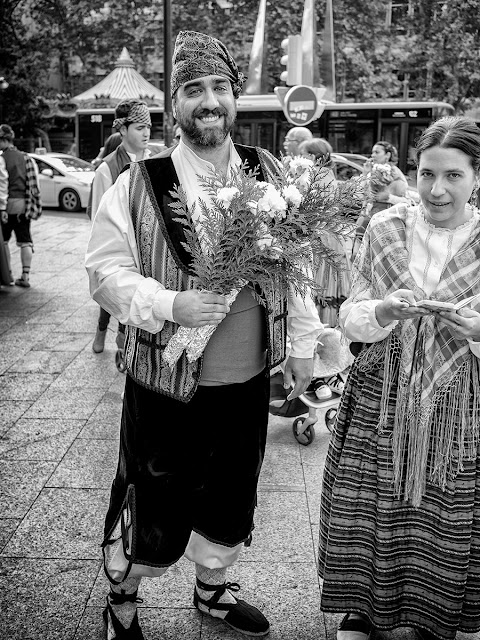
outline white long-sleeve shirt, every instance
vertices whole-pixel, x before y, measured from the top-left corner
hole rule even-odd
[[[142,276],[139,269],[139,259],[134,230],[129,211],[129,169],[119,176],[116,182],[102,197],[93,223],[86,255],[86,266],[89,276],[92,297],[122,323],[141,328],[151,333],[160,332],[166,320],[173,321],[173,302],[178,292],[166,289],[163,284],[154,279]],[[316,339],[323,329],[313,300],[307,295],[305,303],[300,296],[289,294],[288,330],[291,346],[290,356],[304,358],[312,357]],[[200,195],[206,201],[206,195],[198,182],[197,174],[206,176],[213,168],[212,164],[200,158],[181,141],[172,153],[172,160],[180,182],[186,192],[189,204],[196,201]],[[232,143],[229,165],[240,163],[240,159]],[[198,206],[196,212],[198,222],[199,210]]]
[[[417,206],[406,217],[406,233],[410,272],[417,285],[429,296],[438,286],[444,268],[470,237],[473,228],[478,223],[479,217],[477,212],[464,224],[453,230],[437,227],[427,222]],[[371,343],[380,341],[387,337],[399,321],[393,322],[382,328],[377,322],[375,310],[381,300],[371,299],[369,292],[364,292],[356,303],[349,297],[341,306],[339,316],[340,326],[343,327],[348,338],[353,341]],[[469,341],[471,350],[475,355],[480,357],[480,343]]]
[[[96,169],[94,179],[92,185],[92,203],[91,216],[93,221],[98,209],[102,196],[113,184],[112,176],[110,168],[106,162],[102,162]],[[146,159],[151,156],[150,150],[146,149],[142,157],[137,158],[136,154],[126,151],[132,162],[137,160]]]
[[[7,169],[5,161],[0,152],[0,210],[6,210],[8,198],[8,194],[9,178]]]

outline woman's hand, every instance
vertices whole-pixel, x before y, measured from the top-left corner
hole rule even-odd
[[[376,319],[380,326],[384,327],[396,320],[413,319],[427,315],[430,313],[429,311],[415,306],[415,300],[413,292],[407,289],[400,289],[390,294],[381,302],[375,307]]]
[[[458,309],[458,312],[452,311],[443,311],[438,313],[439,319],[450,328],[451,333],[454,338],[458,340],[466,339],[470,338],[477,342],[480,342],[480,314],[472,309],[466,308]]]
[[[363,174],[365,175],[371,171],[373,166],[373,162],[372,158],[368,158],[365,162],[363,168]]]

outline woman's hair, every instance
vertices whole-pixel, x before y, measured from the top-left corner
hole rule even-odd
[[[325,165],[328,169],[333,167],[333,163],[330,158],[330,155],[333,151],[332,146],[323,138],[312,138],[312,139],[301,142],[298,148],[300,154],[310,154],[314,156],[316,161],[317,160],[324,157],[326,161]]]
[[[385,150],[385,152],[390,153],[390,162],[395,163],[398,161],[398,152],[395,146],[386,141],[377,141],[374,146],[378,145],[382,146]]]
[[[417,164],[418,164],[421,154],[428,149],[436,146],[444,148],[458,149],[470,157],[472,166],[475,171],[480,171],[480,129],[472,119],[462,116],[450,116],[443,117],[431,124],[421,135],[416,143],[415,151]]]
[[[368,187],[370,195],[374,201],[376,195],[382,191],[391,184],[395,179],[389,164],[374,164],[367,177],[368,181]]]
[[[122,135],[118,132],[112,134],[105,140],[103,151],[101,155],[102,159],[114,151],[120,144],[122,140]]]

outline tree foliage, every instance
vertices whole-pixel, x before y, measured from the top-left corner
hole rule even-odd
[[[9,81],[9,88],[0,95],[2,117],[28,132],[42,123],[42,101],[37,97],[52,98],[59,92],[74,95],[97,83],[102,76],[110,72],[123,47],[127,47],[140,73],[153,82],[160,82],[163,54],[163,2],[147,0],[3,0],[0,4],[0,73]],[[400,99],[408,87],[410,98],[447,100],[460,110],[468,108],[471,99],[480,94],[480,14],[477,0],[410,0],[411,12],[396,18],[394,26],[387,26],[388,0],[334,0],[334,18],[337,97],[338,101],[362,101],[380,99]],[[172,29],[174,36],[179,30],[192,29],[212,34],[226,43],[243,71],[247,71],[259,0],[231,0],[228,10],[215,0],[172,0]],[[269,91],[279,84],[281,48],[280,43],[288,34],[300,33],[304,0],[269,0],[267,11],[267,54]],[[325,18],[325,0],[316,0],[319,47]]]

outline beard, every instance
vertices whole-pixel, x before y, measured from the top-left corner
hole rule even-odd
[[[194,111],[190,116],[185,114],[182,110],[177,108],[176,120],[183,133],[193,144],[197,146],[214,148],[221,145],[232,130],[235,121],[236,113],[229,112],[225,109],[220,107],[212,110],[199,109]],[[224,116],[222,128],[216,126],[200,128],[196,122],[196,118],[209,115]]]

